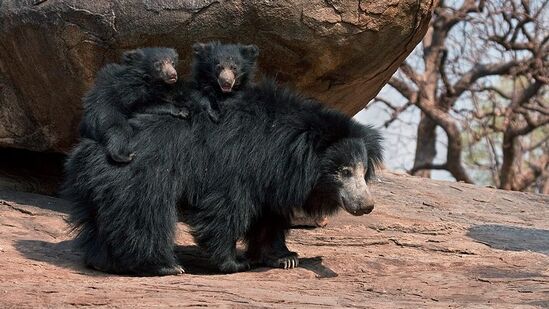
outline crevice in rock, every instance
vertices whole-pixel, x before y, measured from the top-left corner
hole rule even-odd
[[[0,201],[0,205],[4,205],[12,209],[20,212],[24,214],[31,215],[35,215],[32,212],[22,208],[16,206],[12,204],[5,201]]]
[[[57,194],[58,187],[62,180],[63,170],[63,164],[65,159],[65,155],[54,153],[47,153],[8,148],[0,148],[0,189],[7,189],[19,191],[43,194],[53,196]]]

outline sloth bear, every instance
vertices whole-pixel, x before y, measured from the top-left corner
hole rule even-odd
[[[177,73],[175,67],[178,56],[175,50],[170,48],[143,48],[125,52],[122,57],[122,64],[109,64],[103,67],[97,75],[94,86],[84,97],[84,116],[80,129],[80,136],[96,140],[104,146],[110,158],[119,163],[126,163],[131,161],[134,155],[133,150],[128,146],[133,132],[128,120],[134,113],[168,114],[177,117],[185,118],[189,116],[189,111],[185,106],[175,107],[174,100],[173,86],[177,81]]]
[[[218,124],[210,121],[206,113],[200,112],[185,120],[159,115],[138,115],[129,121],[136,130],[129,145],[140,153],[130,165],[114,165],[104,157],[101,145],[91,139],[83,139],[70,155],[65,165],[66,173],[63,195],[74,204],[70,220],[77,233],[76,242],[84,252],[85,264],[95,269],[111,273],[135,275],[170,275],[183,273],[173,253],[177,216],[189,225],[197,244],[204,249],[221,272],[229,273],[247,270],[252,263],[273,267],[292,268],[298,265],[297,254],[288,250],[284,241],[294,210],[299,209],[312,216],[332,214],[341,208],[354,215],[370,213],[374,204],[367,185],[382,157],[379,133],[373,128],[359,124],[345,115],[270,82],[263,82],[243,92],[242,97],[222,106],[224,115]],[[238,239],[246,241],[247,249],[245,256],[237,256],[236,243]]]
[[[231,44],[223,44],[216,41],[206,43],[197,43],[192,46],[193,50],[192,73],[192,87],[194,90],[192,97],[193,101],[203,102],[202,104],[208,112],[213,121],[219,121],[220,113],[220,105],[228,99],[238,98],[242,92],[251,86],[255,71],[256,63],[259,52],[258,46],[253,45]]]

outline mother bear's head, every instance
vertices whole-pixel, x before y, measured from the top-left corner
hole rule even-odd
[[[329,215],[341,208],[353,215],[358,216],[370,213],[374,207],[374,200],[369,190],[368,183],[375,175],[375,169],[382,163],[382,154],[381,137],[378,131],[368,126],[363,126],[353,121],[351,125],[351,133],[349,137],[338,141],[327,148],[321,157],[319,176],[303,208],[310,215]]]

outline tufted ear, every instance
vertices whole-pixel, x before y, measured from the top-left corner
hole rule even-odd
[[[211,44],[209,43],[196,43],[192,45],[193,52],[195,56],[202,57],[209,53],[211,49]]]
[[[383,138],[378,130],[370,126],[363,126],[362,131],[361,138],[366,148],[367,152],[368,161],[367,172],[365,178],[368,182],[375,174],[376,168],[382,167],[383,161]]]
[[[179,58],[179,56],[177,52],[174,48],[160,48],[164,53],[166,58],[172,59],[171,60],[175,63],[173,64],[178,64]]]
[[[250,61],[255,61],[259,54],[259,48],[255,45],[251,44],[253,45],[244,45],[240,46],[240,51],[244,58]]]
[[[139,49],[135,49],[133,50],[127,51],[123,53],[122,58],[122,62],[127,65],[134,64],[139,62],[143,60],[145,57],[143,50]]]

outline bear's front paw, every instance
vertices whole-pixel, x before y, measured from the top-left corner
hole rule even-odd
[[[185,273],[185,272],[184,268],[179,265],[172,265],[174,266],[165,267],[161,267],[156,270],[156,275],[161,276],[179,275]]]
[[[113,153],[109,156],[113,159],[112,160],[118,163],[127,163],[131,162],[134,158],[135,157],[135,153],[124,154],[114,153]]]
[[[281,268],[287,269],[291,269],[297,267],[299,264],[299,260],[297,256],[292,256],[290,257],[280,258],[279,260],[279,264]]]
[[[276,258],[266,261],[266,265],[277,268],[290,269],[297,267],[299,265],[299,261],[297,253],[293,252],[290,252],[289,254],[282,257]]]
[[[186,272],[180,265],[174,264],[172,265],[155,265],[151,266],[143,267],[138,270],[132,270],[132,274],[136,276],[144,276],[148,277],[159,276],[167,276],[180,275]]]
[[[118,163],[127,163],[131,162],[134,158],[135,157],[135,153],[130,150],[128,146],[123,144],[112,143],[108,145],[107,146],[107,152],[110,158],[114,161]]]
[[[190,113],[189,109],[185,108],[181,108],[176,115],[176,117],[184,119],[189,118],[190,114]]]

